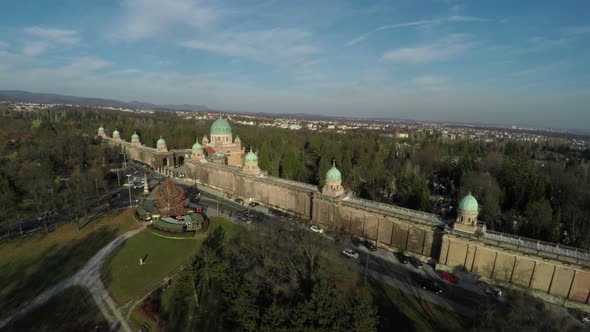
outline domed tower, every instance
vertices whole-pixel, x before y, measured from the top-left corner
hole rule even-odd
[[[141,144],[139,136],[136,131],[135,133],[134,131],[134,133],[131,138],[131,143],[138,146],[141,146]]]
[[[241,140],[237,134],[236,137],[234,141],[234,143],[239,147],[237,148],[241,149]]]
[[[209,141],[206,135],[204,135],[202,141],[202,145],[205,146],[209,144]]]
[[[160,138],[157,142],[157,146],[156,148],[157,152],[168,152],[168,149],[167,149],[165,140],[160,136]]]
[[[322,190],[322,194],[328,196],[333,197],[337,197],[344,194],[344,189],[341,183],[342,183],[341,172],[337,169],[335,165],[335,161],[333,161],[333,166],[326,174],[325,180],[325,184]]]
[[[226,119],[222,118],[220,113],[219,119],[215,120],[211,127],[210,138],[211,136],[211,142],[216,145],[225,145],[233,143],[232,135],[232,131],[230,126]]]
[[[205,160],[205,155],[204,157],[203,149],[202,145],[197,142],[199,141],[196,141],[194,145],[192,147],[192,152],[191,159],[197,161]]]
[[[252,151],[251,147],[250,150],[246,155],[244,158],[244,163],[242,168],[242,172],[245,174],[252,175],[256,175],[260,174],[260,169],[258,165],[258,160],[257,155]]]
[[[105,129],[101,126],[100,128],[99,126],[98,132],[98,136],[103,138],[107,138],[105,131]]]
[[[478,203],[474,196],[470,193],[461,199],[458,205],[457,212],[457,218],[454,227],[457,229],[470,232],[475,232],[478,226]]]
[[[119,141],[121,140],[119,131],[116,128],[113,132],[112,137],[113,140],[115,141]]]

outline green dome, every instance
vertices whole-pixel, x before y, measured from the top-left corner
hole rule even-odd
[[[223,119],[220,114],[220,117],[216,120],[214,122],[211,127],[211,134],[214,135],[232,134],[231,128],[229,124],[226,119]]]
[[[197,141],[192,147],[192,151],[204,150],[203,149],[203,148]]]
[[[113,132],[113,137],[119,137],[120,135],[119,131],[115,129]]]
[[[253,151],[252,153],[252,149],[250,149],[250,150],[246,155],[244,160],[248,162],[257,162],[257,156]]]
[[[476,199],[469,192],[469,194],[462,198],[459,203],[458,208],[460,210],[472,212],[477,212],[478,210],[478,204]]]
[[[341,181],[341,172],[335,167],[335,163],[333,163],[333,167],[326,173],[326,180],[334,180]]]
[[[164,139],[161,137],[160,138],[157,142],[157,145],[160,146],[164,146],[166,144]]]
[[[99,126],[98,132],[100,133],[104,133],[105,129],[101,126],[100,128]]]
[[[139,136],[135,131],[133,135],[132,136],[133,141],[134,140],[138,140],[139,138]]]

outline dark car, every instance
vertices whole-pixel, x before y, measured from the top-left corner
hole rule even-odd
[[[234,201],[237,203],[241,204],[242,206],[244,202],[244,200],[240,198],[236,198]]]
[[[255,207],[259,205],[261,205],[257,202],[253,202],[249,203],[250,208],[251,207]]]
[[[360,240],[356,238],[352,238],[352,242],[355,246],[360,247],[362,245],[362,241],[360,241]]]
[[[436,282],[428,279],[423,279],[419,281],[419,286],[423,289],[431,291],[436,294],[442,294],[443,290],[441,286]]]
[[[420,269],[422,268],[423,264],[417,259],[413,257],[412,256],[409,260],[410,262],[415,268]]]
[[[377,249],[377,248],[374,244],[369,241],[364,241],[363,244],[365,247],[371,251],[376,251]]]
[[[398,261],[399,262],[403,264],[407,264],[408,262],[408,257],[400,253],[395,253],[395,256]]]

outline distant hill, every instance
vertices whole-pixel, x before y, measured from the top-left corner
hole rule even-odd
[[[92,98],[44,93],[34,93],[25,91],[13,90],[0,90],[0,100],[4,100],[16,102],[27,102],[49,104],[71,104],[89,106],[100,106],[126,108],[143,109],[164,109],[173,110],[196,111],[202,111],[209,110],[208,106],[200,105],[191,105],[187,104],[179,105],[158,105],[145,102],[137,101],[126,102],[112,99]]]

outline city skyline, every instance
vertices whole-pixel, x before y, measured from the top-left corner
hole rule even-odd
[[[578,0],[559,4],[548,2],[476,4],[451,1],[409,2],[373,2],[361,7],[343,2],[299,3],[295,5],[272,2],[240,3],[175,0],[164,4],[157,1],[128,1],[91,4],[63,1],[58,6],[28,2],[10,3],[0,16],[0,88],[126,100],[138,100],[160,104],[203,104],[212,108],[251,112],[320,114],[334,116],[358,116],[472,123],[511,124],[566,129],[588,129],[590,114],[587,110],[589,70],[584,61],[589,55],[588,4]]]

